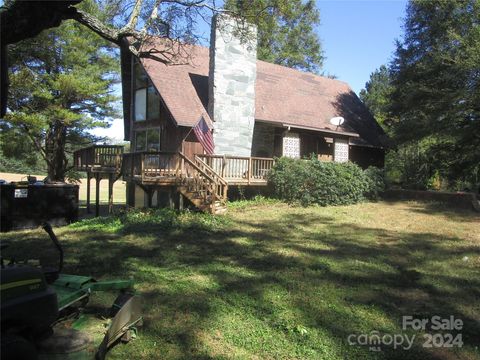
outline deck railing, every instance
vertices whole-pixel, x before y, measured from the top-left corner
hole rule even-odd
[[[182,153],[170,152],[139,152],[137,153],[129,153],[123,154],[123,158],[122,173],[125,180],[138,180],[145,184],[150,182],[155,183],[169,183],[173,182],[177,185],[186,185],[190,186],[194,185],[197,191],[203,190],[204,197],[211,197],[213,201],[217,200],[226,201],[228,183],[216,172],[198,158],[190,159]]]
[[[94,145],[89,147],[78,150],[74,152],[74,165],[76,170],[85,171],[99,169],[107,169],[113,171],[120,171],[122,163],[123,146],[111,145]]]
[[[268,172],[273,168],[274,163],[274,159],[270,158],[254,157],[222,156],[224,155],[204,155],[196,155],[223,178],[229,182],[244,183],[249,184],[257,182],[258,183],[265,183],[266,181]]]
[[[139,152],[135,153],[127,153],[123,154],[122,172],[124,179],[135,178],[141,178],[142,181],[162,177],[180,177],[181,173],[181,162],[179,153],[171,152]]]

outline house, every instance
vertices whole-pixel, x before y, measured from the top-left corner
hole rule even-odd
[[[179,61],[174,66],[150,57],[138,59],[130,54],[122,54],[122,79],[125,137],[131,144],[131,153],[123,155],[123,177],[128,182],[127,201],[132,206],[172,205],[173,201],[182,202],[185,197],[199,207],[222,207],[228,186],[241,185],[259,186],[266,185],[266,175],[273,164],[273,158],[283,156],[298,158],[314,154],[324,161],[354,161],[364,168],[372,165],[382,167],[384,160],[385,133],[349,86],[344,82],[256,60],[256,43],[237,38],[235,20],[224,15],[213,18],[210,48],[186,45],[181,49],[188,57],[188,61]],[[213,156],[206,153],[192,130],[202,118],[212,130],[215,148]],[[163,39],[156,38],[143,45],[144,49],[171,50]],[[335,123],[332,118],[344,118],[343,124]],[[172,197],[175,193],[181,194],[177,201]],[[186,180],[200,175],[196,181]],[[210,188],[202,188],[207,182]],[[166,191],[169,196],[161,196]],[[250,31],[255,34],[253,26]]]

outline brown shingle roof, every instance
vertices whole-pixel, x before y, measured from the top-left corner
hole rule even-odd
[[[344,82],[261,61],[257,61],[256,99],[255,120],[317,129],[360,134],[357,142],[373,146],[383,146],[384,133],[373,117],[349,86]],[[208,92],[209,49],[204,47],[191,46],[189,63],[184,65],[168,65],[149,58],[141,59],[144,67],[178,125],[185,126],[194,126],[202,115],[209,123],[211,120],[207,112]],[[335,116],[342,116],[346,119],[342,126],[336,127],[328,121]]]

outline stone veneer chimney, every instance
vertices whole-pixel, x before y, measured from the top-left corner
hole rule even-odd
[[[257,47],[256,42],[257,30],[255,26],[248,25],[248,40],[243,41],[235,34],[242,25],[233,18],[223,14],[218,14],[213,17],[212,22],[210,49],[209,84],[209,95],[208,112],[214,123],[214,130],[213,134],[215,145],[215,154],[243,156],[251,156],[252,141],[255,118],[255,92]]]

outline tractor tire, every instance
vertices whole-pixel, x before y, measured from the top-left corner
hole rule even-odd
[[[1,337],[1,354],[0,358],[3,360],[37,360],[38,358],[37,350],[34,344],[26,339],[20,336],[11,334],[8,334]]]

